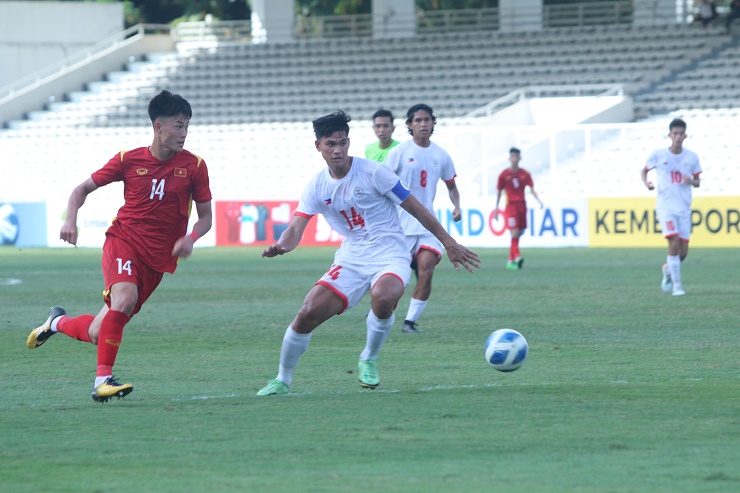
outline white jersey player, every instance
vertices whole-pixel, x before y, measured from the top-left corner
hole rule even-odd
[[[345,237],[334,258],[334,266],[318,281],[333,290],[345,303],[345,309],[353,307],[367,291],[366,282],[374,284],[377,273],[391,273],[403,281],[404,287],[408,284],[410,276],[410,255],[407,251],[402,235],[398,234],[400,227],[396,206],[408,198],[410,192],[389,169],[373,161],[352,157],[352,165],[347,175],[340,179],[333,178],[328,168],[318,173],[304,190],[295,215],[309,219],[316,214],[322,214],[332,228]],[[342,276],[336,276],[341,270]]]
[[[664,235],[668,241],[668,254],[666,262],[663,266],[663,277],[661,285],[665,292],[671,292],[675,296],[681,296],[685,294],[682,286],[680,269],[681,263],[687,256],[692,225],[691,216],[692,188],[700,186],[700,175],[702,171],[698,156],[681,145],[686,138],[686,123],[680,119],[673,119],[669,125],[669,137],[672,143],[670,148],[657,150],[652,153],[640,174],[646,187],[651,190],[655,188],[654,184],[647,179],[649,170],[655,170],[657,177],[657,187],[656,212]]]
[[[376,162],[349,156],[349,115],[340,111],[314,120],[315,145],[328,166],[310,181],[288,226],[276,243],[269,246],[262,253],[262,257],[274,257],[291,251],[297,247],[310,218],[321,213],[334,229],[345,236],[331,267],[306,295],[302,306],[286,331],[282,343],[278,376],[256,394],[262,396],[288,393],[294,370],[301,355],[307,350],[313,330],[325,321],[353,306],[369,291],[371,296],[371,309],[366,317],[367,339],[358,364],[360,386],[374,390],[380,383],[375,361],[394,322],[393,311],[410,277],[410,256],[404,245],[402,232],[396,210],[397,203],[415,217],[444,244],[448,257],[457,270],[460,264],[471,272],[480,265],[478,256],[455,241],[429,211],[421,204],[389,169]]]
[[[456,172],[452,159],[446,151],[430,140],[436,121],[432,108],[424,104],[418,104],[408,109],[406,124],[413,138],[391,149],[385,162],[401,179],[404,184],[408,186],[415,197],[432,213],[438,184],[441,179],[446,184],[453,207],[453,219],[458,222],[461,218],[459,193],[455,183]],[[412,216],[400,208],[399,213],[407,247],[412,256],[417,275],[417,283],[414,289],[402,330],[407,333],[420,333],[416,323],[425,309],[431,293],[433,275],[435,267],[441,259],[443,252],[442,243]]]

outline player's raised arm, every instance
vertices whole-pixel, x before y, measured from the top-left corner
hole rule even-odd
[[[479,269],[480,261],[478,255],[461,245],[453,238],[449,234],[437,220],[412,194],[399,205],[405,210],[414,217],[443,244],[449,259],[457,271],[460,264],[467,270],[472,273],[474,267]]]
[[[262,253],[262,257],[274,257],[278,255],[282,255],[291,251],[297,247],[301,240],[306,227],[311,217],[306,217],[299,215],[294,215],[291,220],[287,229],[281,235],[277,243],[269,245]]]

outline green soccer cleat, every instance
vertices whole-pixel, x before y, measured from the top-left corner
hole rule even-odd
[[[50,311],[47,319],[42,325],[31,331],[31,332],[27,339],[26,345],[30,350],[38,347],[45,343],[48,339],[57,332],[51,331],[51,323],[55,318],[66,315],[66,311],[60,307],[52,307]]]
[[[133,384],[121,384],[117,382],[113,376],[111,376],[98,386],[93,388],[92,394],[92,398],[95,402],[99,402],[103,403],[114,397],[121,398],[125,397],[133,391]]]
[[[279,395],[289,394],[289,386],[280,380],[275,379],[269,381],[267,385],[259,391],[257,392],[256,396]]]
[[[358,362],[359,378],[358,377],[361,387],[371,389],[377,388],[380,382],[375,360],[373,359],[366,360],[361,360]]]
[[[512,261],[508,261],[506,264],[506,268],[512,270],[518,270],[519,268],[519,266],[517,262]]]

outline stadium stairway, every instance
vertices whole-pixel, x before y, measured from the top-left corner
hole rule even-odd
[[[740,106],[740,38],[722,36],[723,42],[711,50],[706,56],[696,59],[666,75],[663,79],[634,94],[636,119],[648,119],[653,115],[659,115],[680,109],[702,109],[735,108]]]

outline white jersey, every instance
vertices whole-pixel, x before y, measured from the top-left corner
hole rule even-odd
[[[364,261],[387,260],[394,257],[411,260],[405,244],[396,209],[410,194],[409,190],[404,186],[396,175],[380,163],[352,156],[352,163],[349,173],[341,179],[334,179],[327,168],[316,174],[304,190],[297,209],[294,214],[306,217],[311,217],[316,214],[322,214],[332,228],[345,237],[335,256],[335,262],[340,264],[343,259],[354,261],[360,260]]]
[[[420,147],[411,139],[391,149],[384,162],[397,174],[415,197],[435,216],[433,206],[439,179],[449,183],[454,180],[456,173],[452,159],[446,151],[432,141],[428,147]],[[426,234],[427,230],[412,216],[403,209],[399,209],[401,224],[406,235]]]
[[[691,208],[693,185],[684,182],[684,176],[698,176],[702,171],[698,156],[693,152],[684,148],[680,154],[674,154],[667,148],[654,151],[649,158],[646,164],[646,170],[656,169],[657,177],[657,188],[656,211],[677,214],[685,214],[690,212]]]

